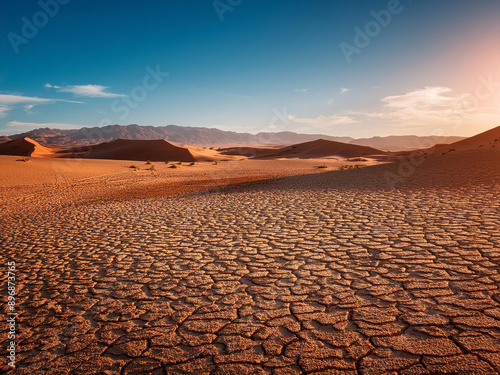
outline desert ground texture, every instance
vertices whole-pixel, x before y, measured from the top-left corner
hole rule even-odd
[[[56,174],[67,179],[59,189],[53,180],[19,173],[16,181],[2,183],[3,214],[0,220],[0,264],[16,261],[17,374],[500,374],[500,148],[493,148],[428,157],[417,162],[403,161],[341,171],[336,164],[320,171],[316,161],[308,160],[297,173],[285,173],[295,161],[257,161],[274,166],[266,169],[247,160],[226,162],[255,172],[230,174],[219,172],[227,181],[246,183],[189,190],[186,194],[161,194],[166,182],[187,185],[175,172],[193,173],[199,165],[171,169],[159,164],[160,172],[127,170],[131,162],[84,161],[72,172]],[[54,162],[47,159],[23,163],[5,155],[7,168],[31,168],[30,163]],[[85,166],[99,162],[103,171],[94,180],[85,174]],[[154,195],[141,195],[142,185],[157,186]],[[1,325],[2,349],[7,346],[7,325]],[[1,355],[0,370],[8,372],[6,356]],[[217,171],[221,163],[205,168]],[[246,180],[236,180],[243,175],[254,176]],[[0,273],[4,286],[7,273]],[[22,194],[31,188],[33,195]]]

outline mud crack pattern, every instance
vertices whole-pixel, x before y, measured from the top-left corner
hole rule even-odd
[[[291,178],[216,194],[207,202],[207,197],[191,196],[86,206],[36,218],[26,218],[4,228],[1,239],[5,258],[15,259],[18,266],[18,372],[22,374],[437,374],[500,374],[500,225],[498,184],[477,183],[471,188],[450,187],[387,189],[344,188],[334,173],[304,178]],[[357,171],[346,171],[344,176],[356,176]]]

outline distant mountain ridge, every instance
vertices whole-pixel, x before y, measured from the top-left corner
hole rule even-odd
[[[219,130],[215,128],[193,127],[186,127],[171,125],[157,127],[153,126],[143,126],[134,124],[125,126],[120,125],[75,129],[62,129],[40,128],[19,134],[7,136],[0,136],[0,143],[22,138],[30,138],[44,146],[72,147],[77,146],[83,146],[113,141],[117,139],[144,140],[150,140],[163,139],[181,145],[208,146],[267,145],[273,146],[280,145],[288,145],[312,141],[319,139],[355,144],[363,146],[372,147],[387,151],[396,150],[406,150],[427,147],[431,147],[436,144],[449,144],[466,138],[463,137],[439,137],[397,136],[356,139],[349,137],[338,137],[319,134],[302,134],[291,132],[280,132],[276,133],[262,132],[255,134]]]

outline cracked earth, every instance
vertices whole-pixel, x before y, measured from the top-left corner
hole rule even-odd
[[[17,271],[18,348],[16,373],[25,374],[448,374],[500,374],[500,184],[499,152],[493,149],[486,164],[480,154],[432,158],[393,189],[388,189],[384,172],[398,173],[398,164],[271,180],[209,193],[139,200],[87,204],[1,220],[1,265],[15,259]],[[1,326],[2,353],[6,346],[6,326]],[[1,355],[0,369],[7,370],[5,355]]]

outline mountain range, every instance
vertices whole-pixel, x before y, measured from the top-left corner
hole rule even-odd
[[[164,139],[179,145],[208,146],[231,146],[246,145],[275,146],[279,145],[283,146],[320,139],[353,144],[375,148],[387,151],[397,151],[429,147],[439,144],[447,144],[459,141],[466,137],[448,136],[431,136],[423,137],[411,135],[407,136],[394,136],[357,139],[349,137],[338,137],[319,134],[301,134],[287,131],[275,133],[269,132],[261,132],[257,134],[241,133],[230,131],[225,131],[214,128],[194,127],[185,127],[174,125],[170,125],[158,127],[152,126],[143,126],[134,124],[125,126],[121,125],[112,125],[101,127],[85,127],[78,129],[61,129],[41,128],[18,134],[0,136],[0,143],[22,138],[29,138],[39,143],[43,146],[58,147],[69,147],[90,145],[122,139],[139,140],[149,140]]]

